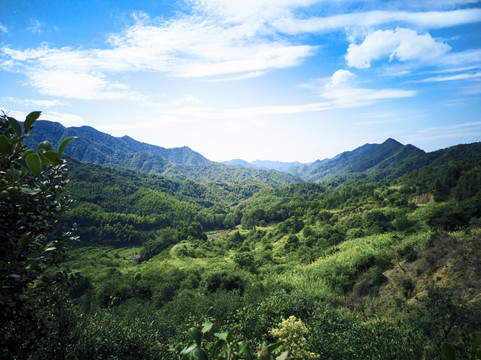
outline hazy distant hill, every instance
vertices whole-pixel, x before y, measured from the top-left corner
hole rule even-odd
[[[249,168],[254,168],[256,167],[252,164],[244,160],[240,159],[235,159],[231,160],[222,162],[222,164],[230,166],[237,166]]]
[[[256,160],[252,162],[248,162],[244,160],[238,159],[232,159],[234,160],[226,161],[222,162],[222,164],[232,166],[240,166],[248,168],[252,168],[268,170],[286,171],[289,169],[303,165],[302,163],[298,162],[287,162],[264,160]]]

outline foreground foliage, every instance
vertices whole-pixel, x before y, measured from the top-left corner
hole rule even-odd
[[[68,233],[53,237],[49,236],[61,215],[67,208],[69,201],[63,192],[67,182],[67,177],[61,156],[63,150],[71,139],[62,142],[56,152],[48,141],[40,143],[38,151],[28,150],[22,142],[29,135],[35,121],[39,116],[40,112],[33,112],[27,116],[22,126],[17,120],[4,114],[0,118],[0,292],[0,341],[2,358],[24,357],[36,348],[40,338],[47,333],[57,331],[65,319],[57,318],[50,320],[54,313],[37,309],[44,302],[54,301],[57,295],[54,290],[50,297],[45,297],[47,289],[66,279],[63,273],[53,277],[41,277],[50,266],[58,264],[63,257],[65,246],[70,237]]]

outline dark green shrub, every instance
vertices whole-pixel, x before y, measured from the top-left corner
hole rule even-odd
[[[407,218],[406,214],[402,213],[401,213],[397,215],[392,224],[395,230],[400,232],[411,233],[415,232],[414,226],[416,225],[416,221],[410,220]]]
[[[109,359],[158,359],[159,352],[162,350],[161,345],[156,337],[156,333],[151,327],[151,322],[137,319],[129,320],[114,315],[106,310],[96,312],[93,316],[84,316],[82,320],[78,323],[73,335],[72,340],[64,350],[65,359],[90,359],[94,360]]]
[[[424,343],[416,338],[416,334],[406,331],[404,326],[382,320],[368,320],[361,316],[346,316],[329,307],[320,307],[306,323],[311,335],[311,350],[319,354],[319,358],[325,360],[351,359],[356,360],[373,360],[377,359],[396,360],[403,360],[418,359],[422,357],[422,350]]]
[[[218,290],[238,290],[242,296],[245,289],[245,284],[244,280],[240,277],[236,275],[223,271],[224,272],[213,273],[208,276],[205,281],[205,288],[209,293],[214,293]]]
[[[256,271],[254,256],[249,252],[236,252],[234,255],[234,261],[239,267],[251,272],[255,273]]]
[[[87,292],[93,290],[93,287],[90,278],[81,274],[77,274],[69,287],[70,296],[74,299],[78,299],[79,298]]]
[[[148,241],[142,245],[140,261],[146,261],[153,257],[157,255],[164,250],[168,248],[179,241],[179,236],[178,231],[170,228],[166,228],[159,231],[157,234],[156,238]]]
[[[398,255],[404,259],[409,262],[412,262],[416,260],[417,258],[417,253],[413,246],[409,244],[403,248],[398,250]]]
[[[406,298],[409,298],[411,295],[415,287],[414,281],[410,278],[404,278],[401,283],[401,285],[403,289],[403,293]]]
[[[389,217],[384,214],[383,212],[379,211],[371,211],[364,216],[363,221],[363,225],[365,229],[367,229],[370,234],[374,234],[383,233],[390,230],[391,226]]]
[[[289,235],[286,241],[284,248],[287,252],[296,251],[299,246],[299,240],[297,236],[292,234],[290,235]]]
[[[451,202],[433,207],[432,212],[428,215],[427,222],[430,227],[435,230],[451,231],[464,228],[468,225],[472,217],[479,217],[481,210],[478,202],[479,198],[458,204]]]

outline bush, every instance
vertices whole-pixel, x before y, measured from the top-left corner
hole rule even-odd
[[[287,319],[283,319],[277,326],[277,328],[272,329],[270,332],[271,335],[277,338],[283,343],[280,348],[280,351],[289,351],[289,359],[296,360],[318,359],[318,355],[308,350],[308,329],[300,318],[299,321],[295,316],[291,316]]]
[[[236,252],[234,255],[234,261],[239,267],[254,273],[258,271],[256,271],[255,263],[253,255],[249,252]]]
[[[129,321],[117,316],[106,310],[96,312],[93,316],[84,316],[75,329],[72,340],[65,350],[65,359],[90,359],[94,360],[107,359],[158,359],[158,355],[162,348],[156,337],[156,332],[151,330],[151,322],[145,322],[137,319]]]
[[[413,246],[409,244],[403,248],[398,250],[398,255],[404,259],[409,262],[412,262],[416,260],[417,258],[417,253]]]
[[[244,292],[245,288],[245,284],[244,280],[240,277],[224,271],[222,272],[214,273],[208,276],[205,281],[205,288],[209,293],[214,293],[218,290],[229,290],[227,291],[235,290],[239,290],[241,297]]]
[[[325,307],[318,310],[306,324],[312,337],[311,344],[311,350],[319,354],[319,359],[328,360],[348,359],[355,360],[373,360],[377,359],[390,360],[405,360],[422,358],[423,340],[418,338],[415,334],[406,330],[403,324],[397,324],[382,320],[367,319],[361,316],[345,316],[335,309],[329,307]]]
[[[297,236],[292,234],[290,235],[289,235],[286,241],[284,248],[287,252],[296,251],[299,246],[299,240]]]

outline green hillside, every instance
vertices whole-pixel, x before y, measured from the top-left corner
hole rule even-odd
[[[442,358],[437,344],[444,338],[459,345],[459,354],[468,354],[471,338],[480,332],[481,279],[477,275],[481,269],[479,240],[481,219],[481,156],[475,161],[464,161],[408,175],[390,184],[358,180],[347,181],[340,185],[299,184],[277,189],[264,188],[253,191],[252,195],[233,199],[229,211],[241,214],[241,225],[234,229],[204,233],[201,227],[189,226],[157,230],[151,240],[138,247],[92,247],[75,250],[65,265],[82,276],[73,302],[89,314],[74,331],[79,338],[74,347],[78,350],[93,341],[91,330],[111,352],[121,351],[111,342],[126,341],[120,333],[113,333],[113,323],[134,329],[134,338],[139,347],[155,333],[159,342],[143,349],[142,357],[156,351],[169,359],[168,346],[182,340],[189,323],[207,315],[217,331],[237,326],[236,337],[249,340],[254,350],[261,341],[274,342],[269,332],[283,319],[293,315],[305,323],[309,332],[308,348],[323,359],[420,359],[426,350],[429,358]],[[130,261],[135,254],[140,254],[139,260]],[[106,328],[98,328],[99,320]]]

